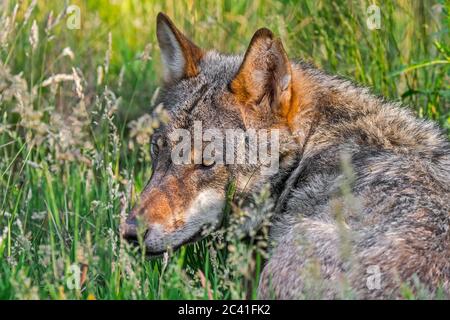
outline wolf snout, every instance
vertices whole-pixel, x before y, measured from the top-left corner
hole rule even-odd
[[[132,219],[127,219],[120,227],[121,234],[124,239],[130,242],[137,242],[138,240],[138,229],[136,217]]]

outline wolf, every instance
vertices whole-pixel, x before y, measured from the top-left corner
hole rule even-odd
[[[157,15],[157,38],[161,52],[164,77],[158,101],[166,108],[170,120],[151,137],[153,175],[120,229],[123,237],[134,243],[141,236],[148,255],[157,255],[201,238],[204,227],[218,228],[222,222],[228,183],[235,180],[237,193],[242,197],[244,210],[254,195],[267,186],[274,204],[270,219],[270,256],[262,270],[257,296],[262,299],[298,299],[313,294],[325,299],[344,298],[350,287],[352,296],[359,299],[400,299],[406,287],[418,291],[418,283],[432,293],[450,294],[450,145],[446,137],[434,123],[417,117],[405,107],[376,96],[367,89],[340,77],[328,74],[307,63],[290,60],[280,39],[265,27],[255,32],[244,55],[230,55],[201,49],[185,36],[164,13]],[[174,165],[172,158],[175,142],[168,137],[179,128],[192,133],[195,121],[200,121],[205,128],[228,129],[275,129],[279,131],[279,168],[270,174],[262,174],[255,164],[225,164],[203,159],[196,163]],[[249,231],[258,229],[261,220],[253,219],[245,226]],[[318,274],[321,280],[311,285],[311,279]]]

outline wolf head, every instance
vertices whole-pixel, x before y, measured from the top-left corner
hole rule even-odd
[[[204,229],[210,227],[214,228],[220,225],[226,198],[227,184],[234,181],[237,187],[237,192],[243,195],[256,191],[271,180],[277,174],[276,169],[264,174],[261,169],[263,165],[259,159],[252,161],[248,153],[239,161],[238,148],[243,145],[247,150],[260,145],[263,139],[260,135],[265,130],[273,130],[264,137],[269,155],[273,159],[283,155],[283,150],[274,149],[274,132],[279,130],[279,140],[289,140],[293,101],[291,64],[281,43],[268,29],[260,29],[254,35],[244,56],[231,56],[201,49],[180,32],[166,15],[160,13],[157,18],[157,36],[162,57],[164,79],[159,99],[169,114],[169,121],[152,138],[153,175],[141,195],[139,200],[122,226],[122,234],[127,240],[136,241],[140,229],[148,254],[158,254],[200,238]],[[241,141],[229,148],[228,132],[245,132]],[[208,144],[199,145],[197,139],[211,141],[223,136],[215,146],[222,147],[222,152],[217,148],[208,153]],[[249,136],[250,129],[257,137],[255,141]],[[234,162],[225,161],[234,156]]]

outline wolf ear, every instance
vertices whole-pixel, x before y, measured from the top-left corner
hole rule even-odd
[[[169,82],[176,81],[182,78],[196,76],[199,72],[198,64],[203,55],[203,51],[193,43],[177,29],[171,20],[164,14],[160,12],[157,17],[157,38],[162,55],[162,59],[164,70],[164,78],[165,82]]]
[[[241,103],[251,105],[257,104],[265,97],[269,98],[272,108],[287,108],[291,98],[291,84],[292,78],[290,62],[284,49],[280,39],[274,37],[272,32],[266,28],[262,28],[257,31],[252,38],[241,65],[235,77],[230,84],[231,91]],[[284,114],[286,110],[277,110]]]

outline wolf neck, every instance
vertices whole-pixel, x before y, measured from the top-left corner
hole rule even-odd
[[[292,81],[291,102],[286,119],[288,130],[285,138],[284,136],[280,162],[280,170],[272,181],[272,191],[275,198],[279,197],[285,188],[288,181],[295,174],[295,170],[303,157],[308,142],[315,133],[320,123],[322,110],[321,106],[329,93],[324,87],[325,81],[319,77],[326,77],[321,72],[306,64],[302,63],[292,63]]]
[[[298,141],[299,152],[314,153],[324,149],[328,145],[345,145],[352,139],[357,145],[395,153],[414,152],[431,152],[443,143],[447,145],[447,140],[443,138],[440,131],[430,122],[419,120],[413,113],[396,103],[389,102],[372,94],[368,88],[362,87],[340,77],[329,75],[305,63],[292,64],[293,76],[293,84],[291,106],[291,118],[288,123],[291,131]]]
[[[427,157],[432,158],[435,151],[444,148],[448,148],[448,142],[443,137],[438,129],[429,122],[419,120],[411,113],[395,103],[389,103],[375,96],[366,88],[357,86],[347,80],[334,76],[329,75],[304,63],[292,64],[293,77],[292,98],[288,121],[289,132],[295,142],[288,147],[284,146],[285,153],[280,160],[280,170],[277,176],[273,180],[272,190],[277,204],[275,214],[282,212],[287,199],[290,195],[308,161],[310,166],[316,165],[317,161],[309,161],[308,159],[326,159],[321,164],[320,170],[326,171],[328,169],[339,170],[341,163],[340,156],[348,150],[350,145],[354,154],[361,151],[360,156],[364,156],[364,151],[384,152],[394,154],[419,154],[422,158]]]
[[[348,108],[362,102],[350,101],[357,95],[349,89],[357,89],[349,82],[329,75],[305,63],[292,63],[292,80],[291,103],[287,118],[288,134],[292,138],[284,140],[289,141],[280,157],[280,169],[278,173],[271,181],[271,191],[275,205],[274,216],[275,220],[285,209],[285,205],[304,170],[304,164],[307,158],[319,153],[324,149],[324,145],[329,145],[333,143],[342,143],[342,141],[327,141],[328,131],[333,131],[338,122],[344,121],[339,118],[339,108],[348,109],[344,111],[350,115],[354,112]],[[367,94],[365,89],[358,89],[361,93]],[[329,117],[329,114],[337,113],[337,117]]]
[[[292,182],[296,169],[301,161],[305,149],[309,139],[314,132],[320,115],[314,107],[315,101],[313,96],[315,84],[311,81],[303,82],[300,79],[304,78],[304,73],[297,65],[293,65],[291,104],[286,119],[288,129],[281,134],[280,155],[279,171],[270,180],[272,197],[277,207],[281,199],[286,196],[286,190]]]

